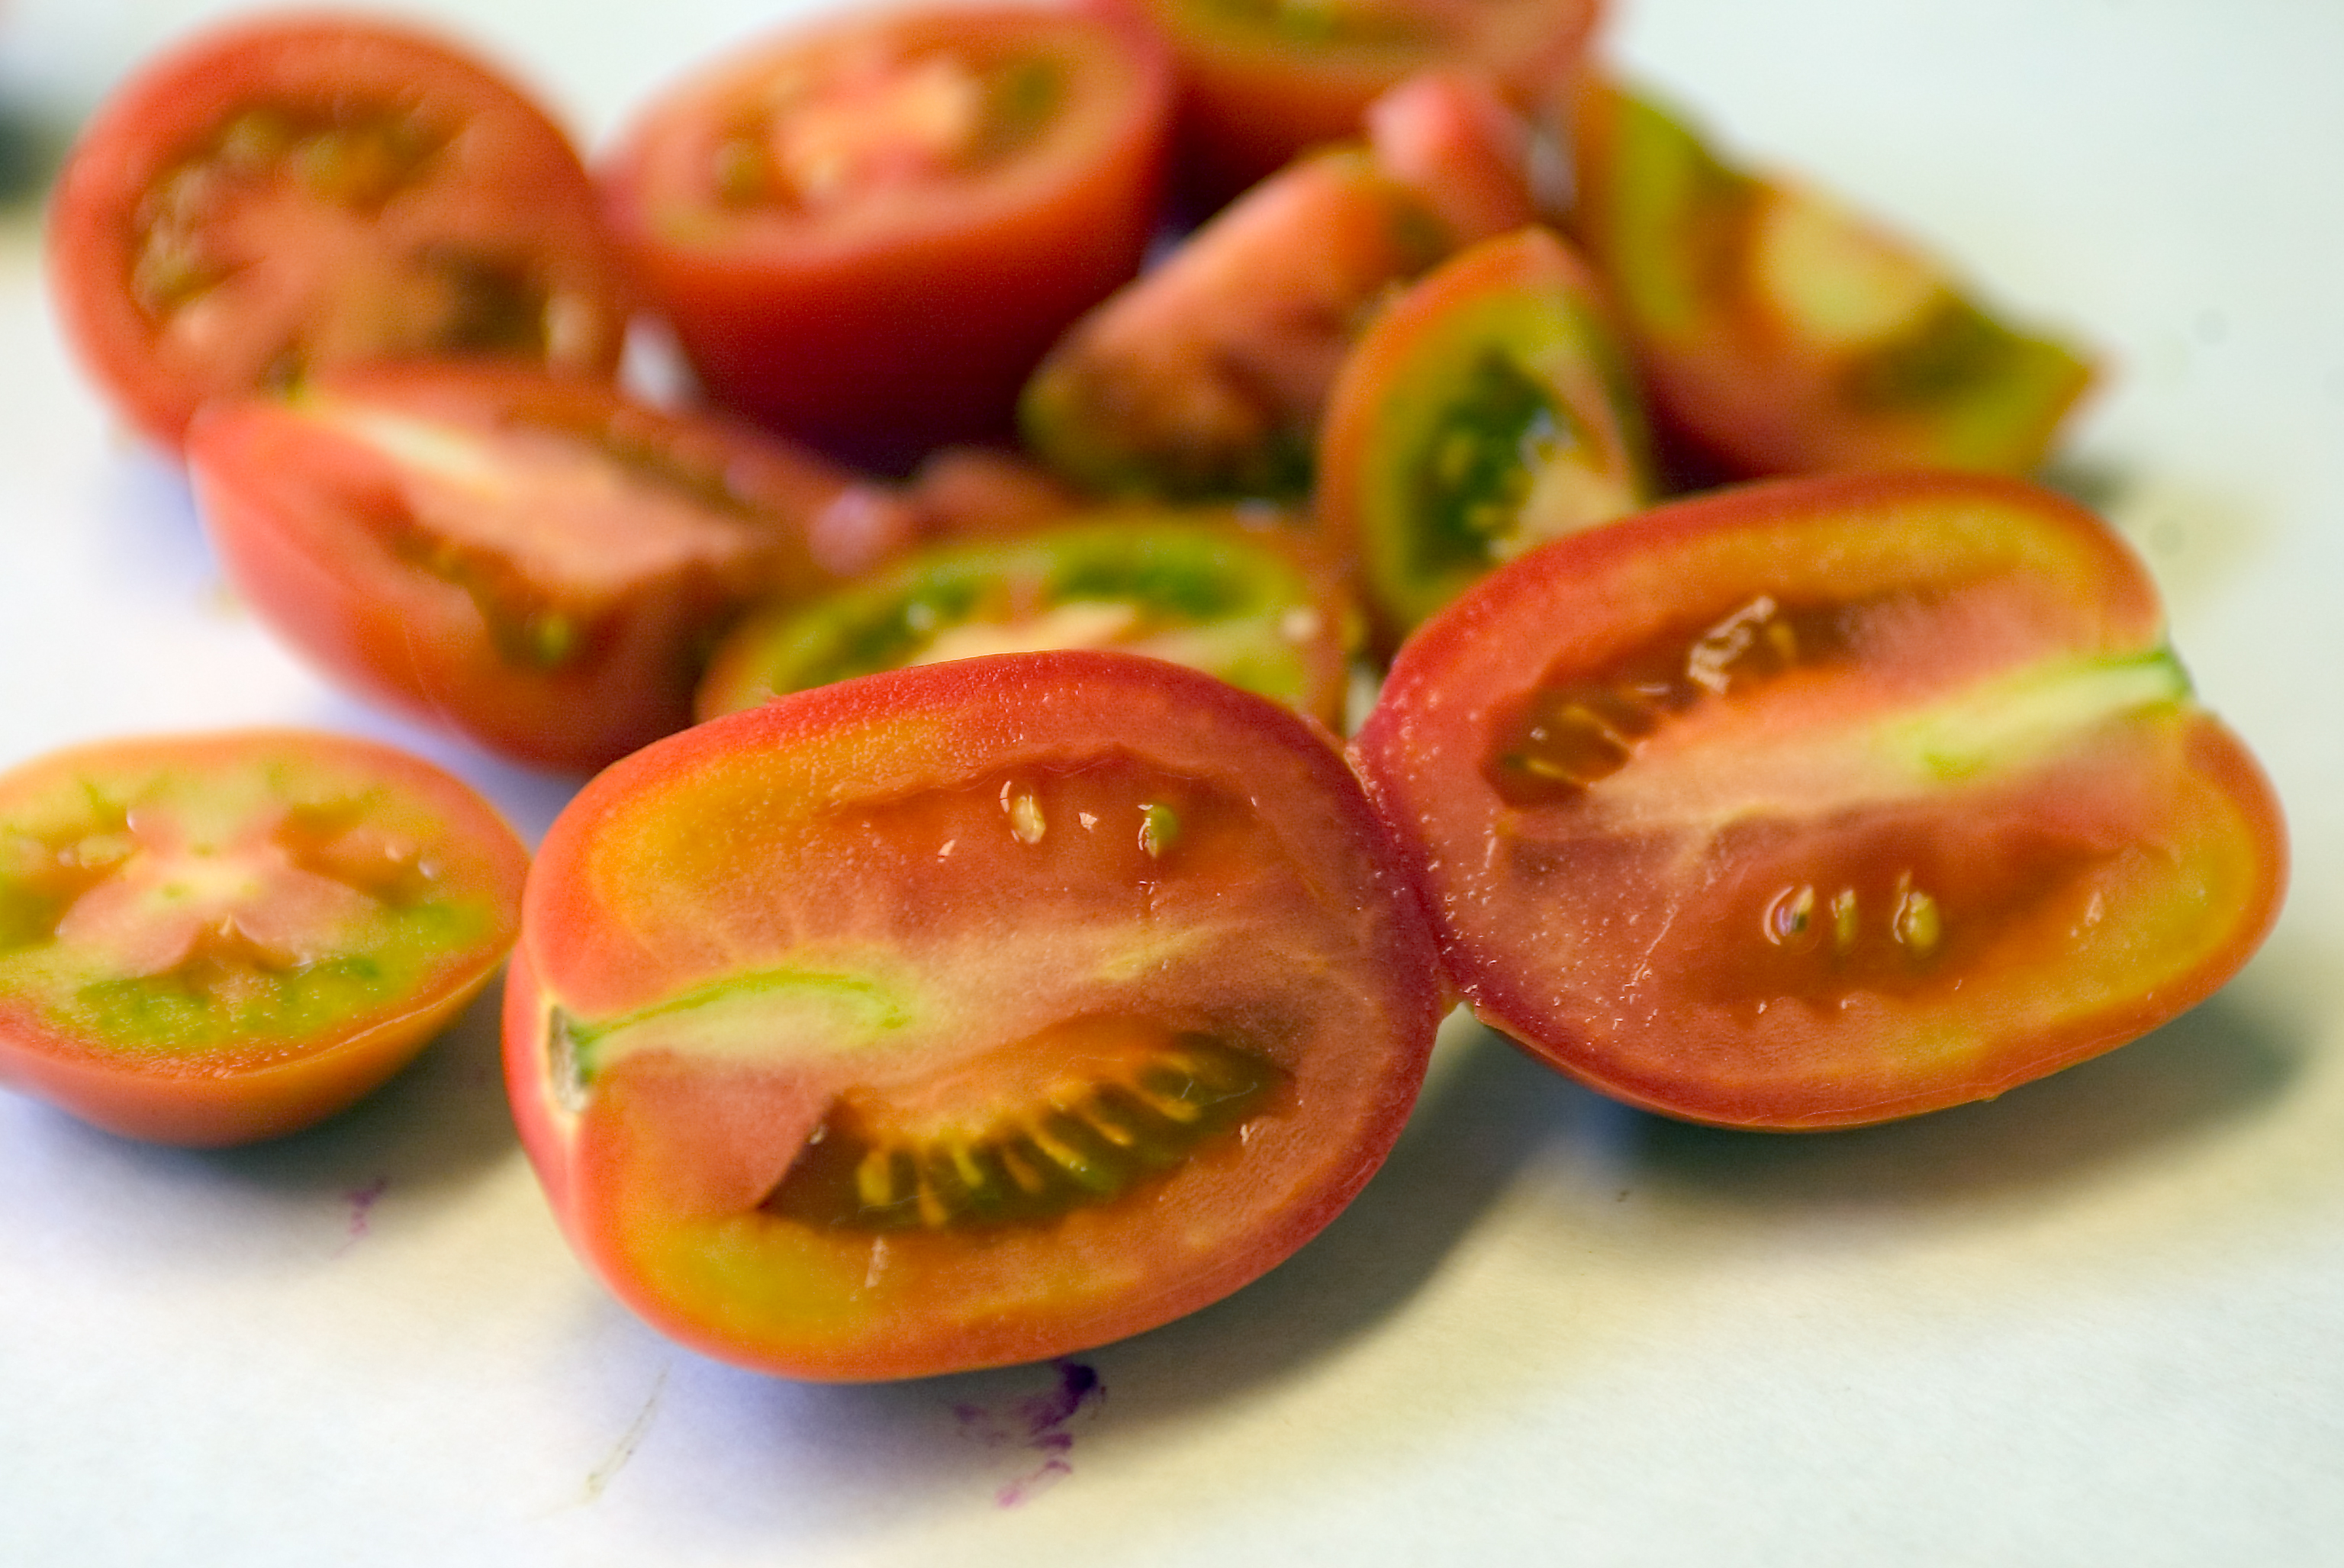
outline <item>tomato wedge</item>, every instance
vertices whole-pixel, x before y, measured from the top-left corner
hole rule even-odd
[[[1048,9],[926,7],[805,26],[728,57],[665,94],[641,116],[602,169],[609,217],[710,393],[724,405],[847,458],[895,471],[937,444],[1008,435],[1018,386],[1064,326],[1137,271],[1157,218],[1170,112],[1172,77],[1160,52],[1127,27]]]
[[[1579,188],[1572,228],[1610,288],[1640,359],[1656,410],[1702,460],[1746,477],[1856,467],[1944,466],[2017,473],[2034,468],[2094,376],[2086,356],[2060,341],[2006,324],[1911,245],[1805,186],[1732,167],[1676,116],[1611,83],[1591,77],[1580,92],[1573,133]]]
[[[318,733],[258,731],[116,741],[54,754],[0,775],[0,1079],[105,1128],[142,1139],[200,1147],[239,1143],[292,1131],[350,1105],[408,1062],[492,976],[514,938],[528,855],[512,832],[469,786],[426,763],[375,744]]]
[[[1094,0],[1100,7],[1137,14],[1165,35],[1179,62],[1184,88],[1181,129],[1183,179],[1194,201],[1209,207],[1233,197],[1312,146],[1356,136],[1369,103],[1407,78],[1430,70],[1459,70],[1485,77],[1526,108],[1542,103],[1572,76],[1604,12],[1599,0]]]
[[[806,452],[726,423],[646,409],[602,384],[486,367],[409,365],[322,375],[289,400],[261,398],[209,406],[191,430],[187,455],[207,527],[233,584],[292,645],[356,692],[532,765],[586,772],[690,722],[690,698],[709,645],[747,602],[824,589],[906,543],[915,525],[906,507]]]
[[[1293,713],[1180,666],[1122,652],[1076,651],[1003,655],[891,672],[779,698],[646,747],[592,780],[550,830],[529,886],[505,1011],[508,1080],[524,1142],[571,1241],[613,1291],[659,1329],[711,1355],[797,1378],[902,1378],[1055,1356],[1142,1330],[1218,1299],[1281,1260],[1339,1211],[1388,1152],[1420,1086],[1440,1007],[1430,935],[1414,889],[1336,751]]]
[[[2239,741],[2192,700],[2142,567],[2099,521],[2051,493],[1986,476],[1878,473],[1784,481],[1678,503],[1550,544],[1489,576],[1423,627],[1400,654],[1354,750],[1373,800],[1406,838],[1433,892],[1449,971],[1480,1017],[1575,1077],[1634,1104],[1696,1121],[1814,1128],[1872,1122],[1987,1097],[2131,1039],[2208,996],[2253,953],[2280,905],[2287,855],[2276,796]]]
[[[1389,290],[1417,277],[1460,246],[1529,223],[1534,216],[1525,144],[1501,117],[1510,113],[1463,79],[1431,76],[1388,94],[1370,120],[1375,139],[1323,148],[1278,171],[1195,231],[1151,269],[1086,313],[1051,349],[1023,392],[1018,416],[1027,444],[1055,470],[1094,492],[1191,500],[1301,497],[1310,487],[1316,435],[1331,386],[1357,332]]]
[[[469,355],[523,360],[567,373],[606,375],[617,365],[630,304],[616,251],[604,238],[592,186],[562,132],[497,69],[429,35],[349,15],[304,15],[240,22],[205,34],[147,65],[111,97],[85,132],[60,177],[46,228],[49,285],[66,331],[95,379],[148,437],[175,450],[196,408],[207,398],[290,387],[316,369],[365,359]]]
[[[1454,257],[1395,298],[1361,335],[1337,379],[1319,436],[1316,512],[1332,551],[1356,559],[1369,600],[1392,642],[1490,569],[1547,541],[1640,509],[1653,494],[1643,418],[1632,369],[1592,275],[1556,236],[1535,226],[1482,243]]]
[[[1218,509],[1127,508],[1095,511],[1012,539],[925,550],[874,576],[824,596],[755,614],[731,632],[712,657],[695,701],[702,719],[752,705],[775,695],[882,670],[989,653],[1075,647],[1113,647],[1193,666],[1340,728],[1355,618],[1335,570],[1298,538]]]

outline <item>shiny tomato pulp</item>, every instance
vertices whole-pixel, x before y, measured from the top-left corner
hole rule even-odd
[[[2051,494],[2000,480],[1909,473],[1791,481],[1680,503],[1543,547],[1470,589],[1405,646],[1354,751],[1370,794],[1427,875],[1450,973],[1480,1016],[1563,1070],[1628,1101],[1694,1120],[1783,1128],[1860,1124],[1985,1097],[2130,1039],[2210,994],[2252,953],[2278,910],[2287,862],[2278,802],[2240,743],[2198,704],[2164,638],[2155,592],[2137,561],[2096,519]]]
[[[600,774],[551,828],[532,876],[506,1006],[508,1079],[525,1143],[571,1240],[614,1291],[658,1328],[711,1354],[786,1375],[829,1380],[911,1376],[1052,1356],[1139,1331],[1220,1298],[1279,1261],[1333,1217],[1383,1158],[1420,1085],[1440,1004],[1420,901],[1325,733],[1277,705],[1181,667],[1132,654],[1081,651],[1001,655],[890,672],[776,699],[660,742]]]

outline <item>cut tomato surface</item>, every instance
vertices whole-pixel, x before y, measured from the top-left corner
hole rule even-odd
[[[585,772],[691,721],[691,693],[712,641],[745,602],[831,587],[907,542],[915,526],[906,508],[809,452],[728,423],[652,410],[599,383],[481,367],[409,365],[323,376],[291,399],[258,398],[210,406],[191,431],[187,454],[207,524],[232,582],[268,623],[333,677],[370,698],[535,765]]]
[[[1340,728],[1356,618],[1337,572],[1302,539],[1215,509],[1128,508],[1096,511],[1012,539],[925,550],[868,579],[803,603],[753,615],[730,632],[712,658],[695,701],[703,719],[752,705],[773,695],[891,668],[997,652],[1109,646],[1195,667]]]
[[[532,875],[505,1015],[509,1083],[525,1143],[572,1242],[616,1293],[658,1328],[715,1356],[791,1376],[847,1380],[910,1376],[1049,1357],[1133,1333],[1210,1302],[1271,1267],[1331,1219],[1383,1158],[1419,1087],[1441,1004],[1430,935],[1414,885],[1323,733],[1281,707],[1179,666],[1126,653],[1083,651],[1004,655],[895,671],[783,697],[674,735],[601,774],[552,826]]]
[[[1744,477],[1859,467],[1942,466],[2022,473],[2036,465],[2094,377],[2087,357],[2061,341],[2011,324],[1976,300],[1937,262],[1875,223],[1803,185],[1733,167],[1669,111],[1610,82],[1590,77],[1578,96],[1573,131],[1578,189],[1572,228],[1611,288],[1644,372],[1656,410],[1701,458]]]
[[[1428,876],[1450,973],[1480,1016],[1566,1072],[1628,1101],[1692,1120],[1807,1128],[1876,1121],[1989,1096],[2130,1039],[2208,996],[2251,955],[2277,913],[2286,875],[2284,830],[2273,792],[2239,741],[2193,701],[2141,566],[2100,521],[2058,497],[2010,481],[1937,473],[1787,481],[1665,507],[1542,547],[1470,588],[1404,647],[1353,752],[1370,794]]]
[[[1339,376],[1319,435],[1316,512],[1332,551],[1354,560],[1387,639],[1397,640],[1493,566],[1559,536],[1614,519],[1648,503],[1653,491],[1642,410],[1631,365],[1591,273],[1551,232],[1532,226],[1465,249],[1393,298],[1362,334]]]
[[[270,731],[125,740],[54,754],[0,776],[0,1079],[103,1128],[143,1139],[198,1146],[239,1143],[294,1130],[353,1103],[409,1060],[492,976],[515,936],[527,855],[517,836],[469,786],[419,760],[370,743],[322,733]]]
[[[499,70],[432,36],[359,17],[308,15],[241,22],[203,35],[152,62],[111,96],[82,137],[60,178],[46,228],[50,288],[67,334],[95,379],[146,435],[175,450],[194,410],[207,398],[290,387],[322,367],[387,358],[480,356],[524,360],[566,373],[608,375],[621,354],[629,299],[616,250],[604,238],[594,190],[565,135]]]
[[[664,95],[638,118],[601,170],[609,218],[712,396],[751,417],[856,460],[900,470],[937,444],[1008,435],[1019,385],[1064,326],[1137,271],[1157,217],[1169,125],[1172,76],[1161,52],[1132,29],[1048,9],[929,7],[818,24],[733,55]]]

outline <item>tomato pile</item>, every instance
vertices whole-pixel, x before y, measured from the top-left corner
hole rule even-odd
[[[2094,376],[2087,354],[2003,317],[1900,239],[1794,180],[1740,166],[1609,68],[1595,0],[1090,1],[1072,8],[928,7],[829,19],[750,45],[654,97],[592,170],[518,86],[456,46],[369,20],[306,15],[215,31],[148,66],[87,128],[51,212],[51,286],[84,365],[128,420],[185,461],[228,578],[274,632],[349,689],[536,767],[591,774],[530,866],[484,804],[422,764],[320,735],[123,743],[0,777],[0,1075],[107,1127],[179,1142],[266,1137],[331,1112],[395,1068],[504,958],[507,1085],[525,1147],[575,1249],[648,1321],[704,1351],[792,1377],[894,1378],[1053,1356],[1141,1330],[1237,1290],[1322,1228],[1391,1148],[1452,1001],[1595,1089],[1669,1116],[1750,1128],[1848,1127],[1988,1097],[2138,1036],[2219,987],[2269,929],[2287,873],[2277,800],[2244,746],[2193,700],[2144,569],[2099,519],[2026,481]],[[697,396],[654,406],[618,379],[623,335],[647,320],[680,346]]]

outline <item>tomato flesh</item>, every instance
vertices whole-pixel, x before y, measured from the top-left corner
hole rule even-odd
[[[1114,647],[1188,664],[1336,725],[1344,702],[1352,613],[1332,571],[1311,559],[1303,546],[1214,509],[1131,508],[1096,512],[1016,538],[923,551],[865,581],[818,599],[748,618],[717,647],[695,699],[702,718],[753,704],[773,695],[887,668],[992,653],[1069,647]]]
[[[1849,1125],[1985,1097],[2136,1037],[2210,993],[2249,956],[2275,915],[2285,879],[2284,833],[2270,789],[2236,738],[2192,701],[2142,570],[2095,519],[2056,498],[2011,483],[1939,474],[1808,480],[1676,504],[1548,546],[1484,579],[1404,647],[1355,753],[1372,795],[1429,867],[1451,975],[1481,1016],[1564,1070],[1636,1104],[1693,1119],[1781,1128]]]
[[[1065,651],[905,669],[783,697],[672,737],[599,776],[548,836],[507,1003],[508,1075],[527,1144],[572,1239],[623,1300],[684,1341],[751,1366],[813,1378],[899,1377],[1054,1355],[1147,1328],[1236,1289],[1325,1224],[1380,1159],[1412,1099],[1438,1016],[1430,944],[1412,890],[1330,746],[1291,713],[1181,667],[1127,654]]]
[[[56,754],[0,778],[0,1075],[105,1128],[165,1142],[227,1144],[291,1130],[342,1108],[395,1071],[488,980],[514,936],[525,851],[471,791],[428,765],[377,746],[325,735],[255,733],[114,743]]]
[[[314,369],[370,359],[468,355],[541,364],[569,373],[608,374],[620,354],[626,306],[615,250],[602,236],[591,185],[563,134],[498,72],[426,35],[355,20],[292,17],[222,28],[154,63],[115,96],[86,132],[62,177],[49,228],[50,273],[63,320],[98,380],[154,438],[176,449],[193,410],[207,398],[294,387]]]
[[[330,673],[377,699],[537,765],[588,770],[690,721],[690,695],[710,642],[752,599],[806,595],[892,551],[914,528],[907,511],[810,454],[727,426],[642,408],[600,385],[525,373],[450,366],[391,368],[321,377],[297,398],[214,405],[189,432],[189,459],[208,525],[233,582],[271,624]]]

